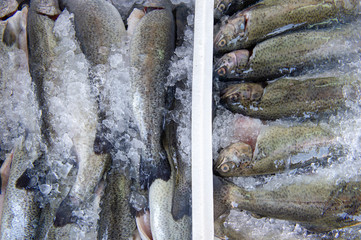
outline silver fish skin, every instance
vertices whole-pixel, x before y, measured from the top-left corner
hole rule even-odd
[[[74,21],[76,33],[76,37],[78,38],[82,50],[92,65],[102,64],[106,63],[112,46],[120,43],[123,36],[126,36],[126,30],[122,19],[119,13],[113,5],[104,0],[59,0],[60,6],[68,9],[68,11],[74,13]]]
[[[169,169],[164,150],[161,143],[161,135],[164,119],[165,95],[165,84],[170,57],[173,53],[174,47],[174,21],[171,11],[163,9],[157,9],[146,14],[140,21],[133,34],[130,45],[132,90],[132,105],[135,121],[139,131],[140,139],[145,145],[145,149],[141,156],[141,160],[154,166],[158,166],[159,174],[166,178],[169,178]]]

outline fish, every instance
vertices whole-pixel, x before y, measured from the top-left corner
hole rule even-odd
[[[8,17],[12,14],[16,12],[18,8],[19,4],[20,4],[25,0],[0,0],[0,19],[4,19]]]
[[[70,190],[57,209],[53,205],[49,212],[43,214],[49,214],[51,217],[56,209],[55,215],[54,226],[61,227],[69,223],[73,223],[78,220],[73,215],[73,211],[82,206],[93,194],[95,189],[110,161],[110,154],[98,154],[94,152],[94,144],[96,133],[96,127],[98,123],[97,112],[97,106],[95,96],[92,95],[90,83],[87,79],[82,83],[80,78],[77,87],[81,83],[81,88],[79,89],[82,93],[78,100],[83,104],[87,104],[87,106],[73,105],[73,108],[79,108],[74,112],[69,113],[78,124],[65,124],[72,136],[71,140],[72,144],[71,153],[71,158],[62,160],[71,162],[75,161],[77,172],[76,177]],[[62,157],[57,155],[57,143],[62,136],[62,121],[58,119],[63,119],[60,112],[55,113],[54,109],[56,106],[51,100],[57,97],[62,104],[72,96],[66,96],[72,92],[67,91],[68,85],[73,83],[67,83],[53,72],[51,68],[56,56],[54,50],[58,44],[53,32],[54,22],[49,16],[36,12],[36,5],[32,3],[29,13],[29,23],[28,28],[29,42],[30,72],[35,83],[42,112],[42,133],[46,141],[47,149],[46,155],[50,165]],[[44,231],[48,231],[51,226],[44,226]],[[58,94],[59,91],[64,91],[65,95]]]
[[[122,42],[122,37],[126,37],[126,30],[122,19],[119,13],[112,4],[104,0],[59,0],[59,5],[61,9],[66,8],[69,12],[74,13],[74,21],[76,36],[79,41],[81,49],[89,61],[93,66],[100,64],[106,64],[112,47]]]
[[[98,222],[98,239],[128,239],[132,237],[133,233],[136,228],[136,224],[134,215],[134,211],[131,207],[129,200],[130,200],[132,182],[128,176],[119,168],[112,168],[108,173],[106,179],[107,185],[106,185],[104,194],[101,201],[101,209]]]
[[[357,98],[358,81],[357,76],[352,74],[336,73],[335,75],[331,75],[326,74],[318,76],[303,76],[291,78],[281,78],[265,86],[259,83],[243,83],[231,85],[222,91],[221,96],[221,102],[226,108],[235,113],[240,113],[247,116],[264,120],[273,120],[283,118],[297,117],[306,118],[314,118],[318,116],[326,116],[346,108],[345,103],[347,99],[352,100]]]
[[[352,180],[348,182],[342,181],[337,184],[327,180],[314,177],[309,184],[300,183],[284,184],[277,188],[272,190],[261,187],[253,190],[247,190],[241,187],[237,186],[218,177],[213,177],[215,206],[219,204],[227,208],[226,212],[232,209],[236,209],[248,211],[260,217],[266,217],[286,220],[300,224],[312,232],[325,232],[337,229],[360,225],[359,216],[360,207],[359,203],[361,196],[361,186],[359,181]]]
[[[0,95],[2,99],[1,114],[2,112],[0,131],[1,137],[0,141],[2,145],[0,151],[1,155],[5,154],[7,157],[1,168],[2,194],[0,236],[1,239],[33,239],[35,235],[36,227],[39,220],[40,210],[35,194],[16,188],[16,181],[26,168],[41,157],[41,148],[42,144],[40,130],[40,121],[37,115],[38,111],[35,95],[31,85],[30,77],[28,73],[28,63],[25,52],[18,48],[17,42],[21,42],[26,43],[26,32],[22,33],[27,18],[28,8],[25,6],[19,11],[6,20],[7,24],[3,26],[3,32],[14,36],[14,42],[8,45],[2,37],[0,44]],[[22,88],[18,88],[19,84]]]
[[[173,13],[175,17],[176,31],[176,46],[181,46],[184,40],[185,29],[187,25],[187,17],[190,13],[191,12],[189,8],[183,3],[179,4],[178,4],[173,11]]]
[[[27,22],[28,11],[28,7],[25,5],[22,9],[18,11],[11,17],[6,20],[6,26],[3,32],[2,41],[8,46],[10,46],[15,45],[17,49],[22,49],[26,54],[27,55],[28,54],[28,50],[26,30]]]
[[[147,178],[152,175],[149,180],[145,180],[144,186],[149,186],[156,175],[162,179],[169,180],[170,170],[166,155],[161,142],[161,137],[164,118],[165,96],[166,98],[165,85],[169,63],[169,61],[174,51],[175,33],[174,19],[170,7],[163,4],[166,8],[160,9],[155,9],[147,13],[142,17],[133,33],[130,44],[130,60],[132,88],[132,106],[134,117],[134,121],[138,129],[140,140],[146,145],[145,149],[141,155],[141,166],[144,170],[140,170],[142,178]],[[146,165],[158,166],[153,169],[160,172],[149,174]]]
[[[356,16],[360,10],[360,3],[356,0],[319,1],[315,0],[293,0],[289,1],[275,0],[264,0],[243,10],[238,12],[222,22],[219,30],[215,33],[214,42],[214,51],[217,53],[249,48],[266,39],[285,32],[291,30],[310,27],[316,24],[333,21],[336,22],[351,16]],[[220,4],[218,7],[227,6]]]
[[[182,105],[180,100],[175,98],[174,93],[172,94],[168,93],[168,98],[172,96],[173,97],[168,104],[170,104],[169,111],[166,117],[164,131],[162,138],[162,142],[167,154],[168,161],[171,167],[173,188],[165,198],[171,198],[171,214],[167,213],[164,217],[164,222],[168,221],[174,223],[179,232],[183,233],[177,238],[187,239],[191,239],[191,226],[192,228],[191,219],[192,214],[191,203],[191,169],[189,155],[190,157],[190,152],[186,153],[182,152],[182,144],[179,140],[184,132],[180,131],[180,129],[185,128],[179,121],[187,117],[188,108]],[[175,87],[185,92],[186,86],[186,79],[182,79],[176,83]],[[171,117],[172,113],[177,115],[177,120]],[[164,192],[162,194],[164,195],[168,192]]]
[[[133,34],[130,47],[131,58],[133,99],[133,110],[135,117],[135,122],[138,127],[140,139],[145,144],[145,149],[141,154],[141,162],[140,175],[144,180],[144,186],[149,186],[149,199],[150,225],[153,239],[191,239],[190,224],[190,219],[188,215],[183,216],[184,212],[179,212],[181,218],[179,219],[172,215],[173,194],[175,186],[176,176],[169,162],[174,159],[167,159],[165,148],[172,151],[174,150],[162,145],[162,134],[166,104],[166,98],[165,83],[168,70],[169,61],[174,49],[175,35],[175,25],[169,1],[155,1],[145,3],[146,13],[139,23]],[[188,202],[185,209],[187,212]]]
[[[26,168],[28,164],[34,161],[38,156],[39,151],[34,145],[31,149],[27,149],[25,145],[25,141],[32,141],[31,137],[21,137],[18,144],[14,149],[10,171],[10,175],[7,186],[3,207],[1,220],[0,239],[34,239],[35,234],[40,215],[40,208],[35,199],[35,193],[27,191],[23,189],[17,189],[15,185],[17,180]]]
[[[0,223],[1,223],[2,210],[3,210],[4,203],[6,192],[7,187],[9,179],[10,173],[10,169],[14,154],[14,149],[11,153],[6,156],[6,158],[2,164],[0,170],[0,182],[1,186],[0,195]],[[1,229],[1,225],[0,224],[0,229]]]
[[[214,18],[217,19],[221,19],[223,16],[228,15],[235,11],[239,11],[247,7],[248,6],[257,2],[257,0],[215,0],[214,3]]]
[[[259,175],[272,174],[285,171],[291,169],[308,167],[313,163],[324,165],[329,162],[335,161],[339,158],[346,155],[345,150],[340,144],[337,144],[336,137],[328,131],[318,126],[311,126],[297,125],[288,127],[282,126],[271,126],[263,129],[257,138],[255,149],[243,142],[236,142],[223,149],[220,153],[215,164],[215,169],[218,174],[224,177],[252,176]]]
[[[316,68],[322,68],[329,69],[335,66],[341,59],[345,62],[351,62],[357,59],[360,49],[360,37],[357,30],[359,26],[357,22],[341,25],[332,29],[303,30],[273,37],[257,44],[252,50],[241,49],[226,54],[216,61],[214,68],[214,75],[223,81],[238,80],[245,80],[249,82],[262,82],[286,75],[295,75],[299,74],[304,70],[310,70]]]
[[[61,12],[60,8],[59,7],[58,0],[31,0],[31,4],[34,5],[34,10],[35,12],[49,16],[55,17],[59,15]]]

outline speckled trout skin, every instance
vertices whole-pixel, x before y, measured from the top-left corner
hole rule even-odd
[[[34,10],[38,13],[43,14],[49,16],[58,16],[61,12],[59,8],[58,0],[31,0],[31,4],[35,5],[34,8]]]
[[[191,221],[191,174],[190,159],[184,157],[191,153],[180,153],[179,131],[180,125],[172,119],[166,119],[164,134],[162,139],[164,147],[167,153],[168,159],[171,166],[172,176],[173,179],[171,181],[173,185],[171,189],[167,192],[162,191],[162,196],[167,199],[171,198],[171,205],[169,206],[169,202],[162,201],[161,204],[166,211],[163,216],[155,216],[163,218],[158,222],[162,223],[169,222],[177,230],[173,233],[162,233],[165,235],[161,238],[165,240],[167,235],[172,236],[174,235],[173,239],[191,239],[191,230],[192,226]],[[173,113],[176,112],[181,116],[186,111],[179,100],[174,99],[173,106],[169,108]],[[176,83],[176,87],[184,90],[185,86],[183,81]],[[151,214],[155,212],[151,207]],[[171,213],[167,212],[170,207]],[[160,182],[156,182],[153,184],[157,184]],[[158,196],[157,200],[161,200]]]
[[[0,19],[5,18],[15,12],[16,12],[17,9],[20,3],[21,3],[25,0],[0,0]]]
[[[97,112],[96,101],[90,94],[90,86],[89,88],[89,94],[85,94],[83,101],[89,104],[86,111],[80,111],[73,115],[79,122],[78,129],[75,130],[69,129],[69,131],[78,132],[80,128],[87,128],[79,134],[75,134],[72,140],[74,156],[77,162],[77,174],[76,179],[69,193],[60,205],[56,213],[54,225],[60,227],[77,220],[73,216],[73,210],[77,209],[89,199],[103,174],[107,164],[110,160],[108,154],[95,154],[93,149],[95,138],[97,122]],[[54,23],[52,19],[45,15],[35,12],[36,4],[32,4],[29,14],[29,23],[28,27],[29,41],[30,71],[34,82],[36,83],[38,96],[43,114],[43,124],[42,131],[47,142],[49,154],[53,151],[55,138],[57,140],[59,126],[53,124],[57,118],[56,114],[50,113],[49,108],[52,107],[50,99],[56,95],[58,90],[68,87],[49,71],[52,61],[55,57],[54,50],[57,44],[53,31]]]
[[[99,219],[98,224],[99,227],[98,232],[98,240],[107,239],[128,239],[132,236],[133,232],[136,227],[135,218],[132,216],[129,202],[131,191],[131,183],[130,178],[126,176],[122,170],[117,168],[113,168],[107,175],[106,179],[107,183],[104,194],[101,201],[101,211],[99,215]]]
[[[242,80],[258,82],[274,79],[274,78],[290,74],[296,74],[305,69],[310,69],[334,66],[338,60],[343,60],[349,62],[355,59],[360,49],[360,36],[358,32],[359,27],[356,21],[355,23],[340,26],[334,29],[304,30],[274,37],[257,44],[252,51],[244,50],[237,50],[226,54],[217,61],[214,68],[215,75],[224,81],[231,80]]]
[[[272,126],[264,129],[257,138],[257,142],[254,151],[249,145],[242,142],[237,142],[227,147],[221,151],[215,165],[215,169],[220,175],[225,177],[248,176],[268,174],[272,174],[290,169],[309,166],[312,163],[316,163],[329,160],[333,156],[337,158],[336,149],[337,149],[335,137],[332,134],[318,126],[292,126],[288,127],[276,126]]]
[[[38,157],[39,149],[33,146],[29,149],[26,149],[25,145],[25,141],[32,141],[29,136],[29,139],[23,138],[14,149],[13,154],[13,161],[10,170],[10,174],[5,197],[1,220],[0,239],[34,239],[36,230],[40,215],[40,209],[35,200],[35,195],[33,192],[29,192],[23,189],[17,189],[15,185],[17,180],[25,170],[28,165]]]
[[[41,153],[40,149],[41,141],[40,125],[39,120],[36,115],[28,112],[21,121],[15,123],[25,128],[23,133],[17,133],[16,139],[9,139],[5,138],[0,140],[1,144],[11,144],[12,151],[8,154],[7,159],[3,164],[0,172],[2,183],[1,207],[2,213],[0,229],[0,239],[33,239],[35,234],[35,229],[39,219],[40,210],[38,205],[35,201],[35,194],[24,190],[16,188],[16,182],[18,178],[25,170],[30,165],[39,157]],[[17,81],[21,84],[24,83],[9,76],[12,72],[24,72],[28,70],[28,66],[25,53],[20,54],[16,44],[6,45],[1,37],[0,48],[0,62],[2,63],[0,67],[0,95],[8,96],[10,89],[12,89],[11,84],[7,85],[9,81]],[[12,27],[9,29],[2,29],[3,25],[0,28],[0,32],[8,31],[8,34],[15,36],[16,41],[26,42],[26,32],[22,34],[22,27]],[[26,27],[27,7],[25,7],[7,20],[8,23],[15,19],[15,25],[25,23]],[[14,108],[9,112],[1,108],[2,116],[2,120],[5,120],[5,125],[15,121],[7,115],[17,113],[18,109]],[[14,105],[18,105],[29,104],[33,106],[36,102],[27,103],[21,102],[17,99],[13,97]],[[35,97],[35,92],[31,91],[26,94],[33,94]],[[16,129],[10,129],[7,131],[18,131],[17,127]],[[7,98],[13,98],[10,94]],[[0,150],[6,152],[6,148]],[[4,172],[7,164],[8,169]],[[2,125],[0,128],[7,127]],[[3,134],[3,129],[0,130]],[[25,98],[28,100],[32,98]]]
[[[215,0],[214,3],[214,17],[215,19],[219,19],[223,16],[227,14],[228,16],[232,10],[237,9],[238,12],[248,6],[257,2],[257,0]]]
[[[244,83],[232,85],[225,89],[222,94],[222,103],[230,110],[235,113],[240,113],[248,116],[265,120],[273,120],[288,117],[302,117],[311,118],[319,114],[328,114],[344,108],[346,99],[351,99],[356,98],[357,89],[358,89],[356,76],[348,76],[345,74],[340,76],[313,78],[282,78],[275,81],[264,87],[260,84],[254,83]],[[346,95],[346,89],[349,90]]]
[[[65,7],[70,12],[74,13],[74,21],[76,33],[76,37],[78,38],[82,50],[92,65],[103,64],[107,62],[111,47],[120,43],[122,37],[126,35],[126,33],[123,21],[119,13],[113,5],[104,0],[58,0],[61,8]]]
[[[325,180],[315,179],[310,184],[299,184],[285,185],[273,190],[269,190],[260,188],[252,191],[248,191],[231,183],[227,182],[214,176],[215,203],[226,206],[230,209],[235,208],[248,211],[260,216],[281,219],[299,223],[311,231],[316,232],[323,232],[330,231],[334,229],[349,227],[360,224],[358,217],[360,213],[361,187],[360,182],[353,181],[349,182],[342,182],[337,185],[333,183],[326,182]]]
[[[172,172],[169,180],[165,181],[160,178],[156,179],[150,187],[149,192],[150,223],[151,227],[152,235],[153,239],[157,240],[158,239],[175,239],[173,240],[182,239],[192,239],[191,234],[191,218],[185,214],[181,219],[175,220],[172,214],[173,196],[175,180],[174,172]]]
[[[149,176],[149,186],[153,178],[162,177],[165,179],[169,178],[170,171],[164,150],[161,143],[161,135],[164,118],[165,96],[165,85],[169,61],[174,49],[174,20],[170,9],[156,9],[146,14],[139,22],[133,34],[130,45],[132,90],[132,106],[136,124],[139,130],[140,139],[145,145],[145,150],[141,155],[141,168],[146,164],[156,166],[158,173],[151,173],[147,170],[141,170],[141,174]]]
[[[357,15],[360,9],[360,3],[356,0],[338,0],[334,1],[328,0],[324,1],[310,0],[293,0],[289,1],[277,0],[264,0],[246,9],[235,14],[222,23],[219,31],[215,33],[214,48],[214,52],[225,52],[240,49],[248,48],[265,39],[292,29],[309,26],[313,24],[331,20],[338,20],[350,15]]]

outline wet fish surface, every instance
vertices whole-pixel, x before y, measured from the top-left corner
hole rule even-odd
[[[319,164],[331,162],[331,159],[337,160],[338,157],[346,156],[341,146],[336,143],[335,136],[329,132],[318,126],[304,126],[300,125],[287,127],[283,126],[271,126],[264,129],[257,138],[255,149],[253,150],[250,145],[240,142],[234,143],[222,150],[215,165],[215,170],[222,176],[226,177],[251,176],[277,173],[290,169],[300,168],[309,166],[313,163]]]
[[[132,236],[133,232],[136,227],[135,221],[135,217],[132,215],[131,208],[129,201],[131,192],[131,185],[132,183],[127,175],[121,169],[117,168],[113,168],[107,175],[107,184],[101,204],[101,210],[98,223],[99,228],[98,233],[98,239],[128,239]]]
[[[146,14],[140,21],[133,34],[130,46],[131,61],[132,95],[133,112],[135,117],[135,122],[139,130],[140,139],[146,146],[144,152],[141,157],[141,164],[147,164],[147,161],[154,165],[160,171],[159,177],[169,178],[169,168],[165,153],[161,143],[161,135],[164,118],[165,96],[165,83],[169,61],[174,49],[174,20],[170,9],[156,9]]]
[[[233,112],[244,114],[244,115],[265,120],[273,120],[288,117],[314,117],[321,114],[329,114],[345,108],[346,99],[352,100],[357,98],[358,81],[356,75],[339,74],[341,75],[318,77],[314,78],[310,77],[281,78],[271,83],[264,87],[262,84],[252,83],[243,83],[232,85],[223,90],[221,98],[224,105]]]
[[[214,68],[216,76],[225,81],[234,80],[242,80],[258,82],[274,79],[278,77],[292,74],[294,75],[306,69],[314,69],[316,66],[322,68],[329,68],[333,67],[337,64],[337,60],[343,60],[346,62],[350,62],[356,59],[360,50],[358,27],[355,21],[353,24],[349,24],[341,25],[334,29],[324,29],[301,31],[280,35],[264,41],[256,45],[252,51],[244,50],[239,50],[226,54],[220,59],[216,63]]]
[[[0,46],[0,97],[2,104],[0,110],[1,114],[0,121],[0,157],[7,156],[7,159],[11,158],[11,162],[6,189],[4,185],[7,182],[2,173],[2,190],[5,195],[3,199],[0,236],[1,239],[34,239],[36,228],[39,220],[40,212],[39,204],[36,202],[34,193],[21,189],[16,188],[16,184],[17,180],[28,167],[39,158],[41,158],[42,150],[42,144],[40,128],[40,122],[35,94],[28,71],[28,60],[25,52],[19,49],[17,43],[21,42],[26,43],[26,33],[23,28],[26,23],[28,9],[25,7],[6,20],[13,25],[4,31],[13,36],[15,41],[10,46],[1,39]],[[6,167],[8,159],[1,168]]]
[[[360,5],[359,1],[355,0],[350,1],[346,0],[328,1],[306,0],[293,0],[289,1],[277,0],[264,0],[246,9],[235,14],[220,24],[220,30],[215,33],[214,47],[215,52],[223,52],[230,51],[252,47],[257,43],[291,29],[303,28],[329,21],[340,21],[348,16],[356,16],[360,10]]]
[[[353,226],[361,223],[357,217],[359,215],[360,183],[356,181],[344,182],[337,184],[320,180],[314,181],[308,184],[301,184],[297,183],[280,187],[274,190],[260,189],[253,190],[248,191],[231,183],[223,181],[215,177],[214,180],[215,198],[215,202],[226,205],[229,209],[236,208],[249,211],[262,217],[269,217],[287,220],[299,223],[303,225],[308,229],[315,232],[323,232],[335,229]]]

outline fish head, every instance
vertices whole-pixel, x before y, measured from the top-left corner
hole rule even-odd
[[[224,55],[216,62],[215,67],[215,75],[219,77],[227,77],[232,76],[243,71],[246,67],[248,63],[249,57],[249,51],[247,50],[238,50],[226,54]]]
[[[221,22],[221,25],[218,31],[216,31],[214,41],[214,50],[216,53],[219,52],[231,51],[237,49],[237,46],[242,39],[245,34],[245,24],[246,20],[245,16],[236,14],[228,19],[225,20]]]
[[[225,13],[229,8],[232,2],[231,0],[215,0],[214,3],[214,16],[216,19],[220,19]]]
[[[259,102],[263,95],[264,89],[264,88],[261,84],[255,83],[243,83],[239,84],[235,84],[230,86],[221,92],[221,103],[225,104],[228,108],[236,107],[240,110],[244,110],[250,108],[251,104],[253,107],[253,104]]]
[[[243,142],[237,142],[230,145],[221,151],[218,158],[216,162],[215,168],[218,173],[222,176],[227,177],[235,176],[245,168],[246,168],[251,164],[252,160],[253,151],[250,145]]]

